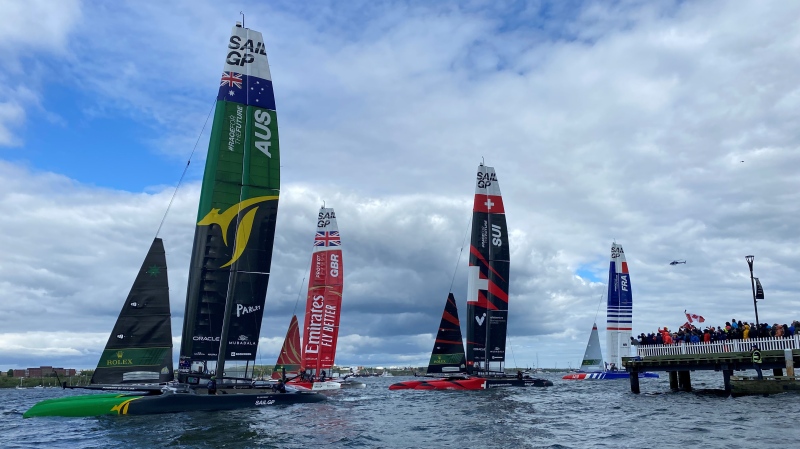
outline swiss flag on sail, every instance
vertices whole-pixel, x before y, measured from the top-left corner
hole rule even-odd
[[[474,201],[473,211],[477,212],[494,213],[504,213],[504,208],[502,196],[496,195],[475,194]]]

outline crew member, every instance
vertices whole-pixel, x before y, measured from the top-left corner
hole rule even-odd
[[[212,375],[207,385],[208,393],[210,395],[216,395],[217,391],[216,377]]]

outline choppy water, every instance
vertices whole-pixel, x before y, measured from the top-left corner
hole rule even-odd
[[[786,394],[764,397],[726,398],[708,394],[670,393],[667,379],[641,379],[642,395],[630,394],[628,381],[562,381],[559,375],[543,375],[554,381],[554,387],[481,391],[389,391],[386,387],[404,377],[363,379],[368,388],[331,392],[326,403],[208,413],[200,412],[147,416],[124,416],[89,418],[46,418],[22,419],[22,413],[39,400],[78,392],[54,389],[0,390],[0,448],[144,448],[161,447],[194,448],[305,448],[319,446],[334,448],[605,448],[711,448],[796,447],[800,438],[800,395]],[[722,373],[696,372],[691,375],[696,389],[721,388]]]

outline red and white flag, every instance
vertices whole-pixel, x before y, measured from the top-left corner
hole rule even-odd
[[[695,321],[702,323],[705,321],[704,317],[696,314],[693,314],[687,313],[685,309],[684,312],[688,321],[688,323],[692,323]]]

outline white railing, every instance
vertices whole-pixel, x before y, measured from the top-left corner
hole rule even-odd
[[[645,357],[671,355],[706,354],[716,354],[730,352],[749,352],[753,344],[758,345],[760,351],[792,349],[800,349],[800,335],[794,335],[793,337],[781,338],[754,338],[745,340],[735,339],[706,343],[702,342],[696,343],[689,343],[681,342],[669,345],[642,345],[636,346],[636,352],[639,357]]]

